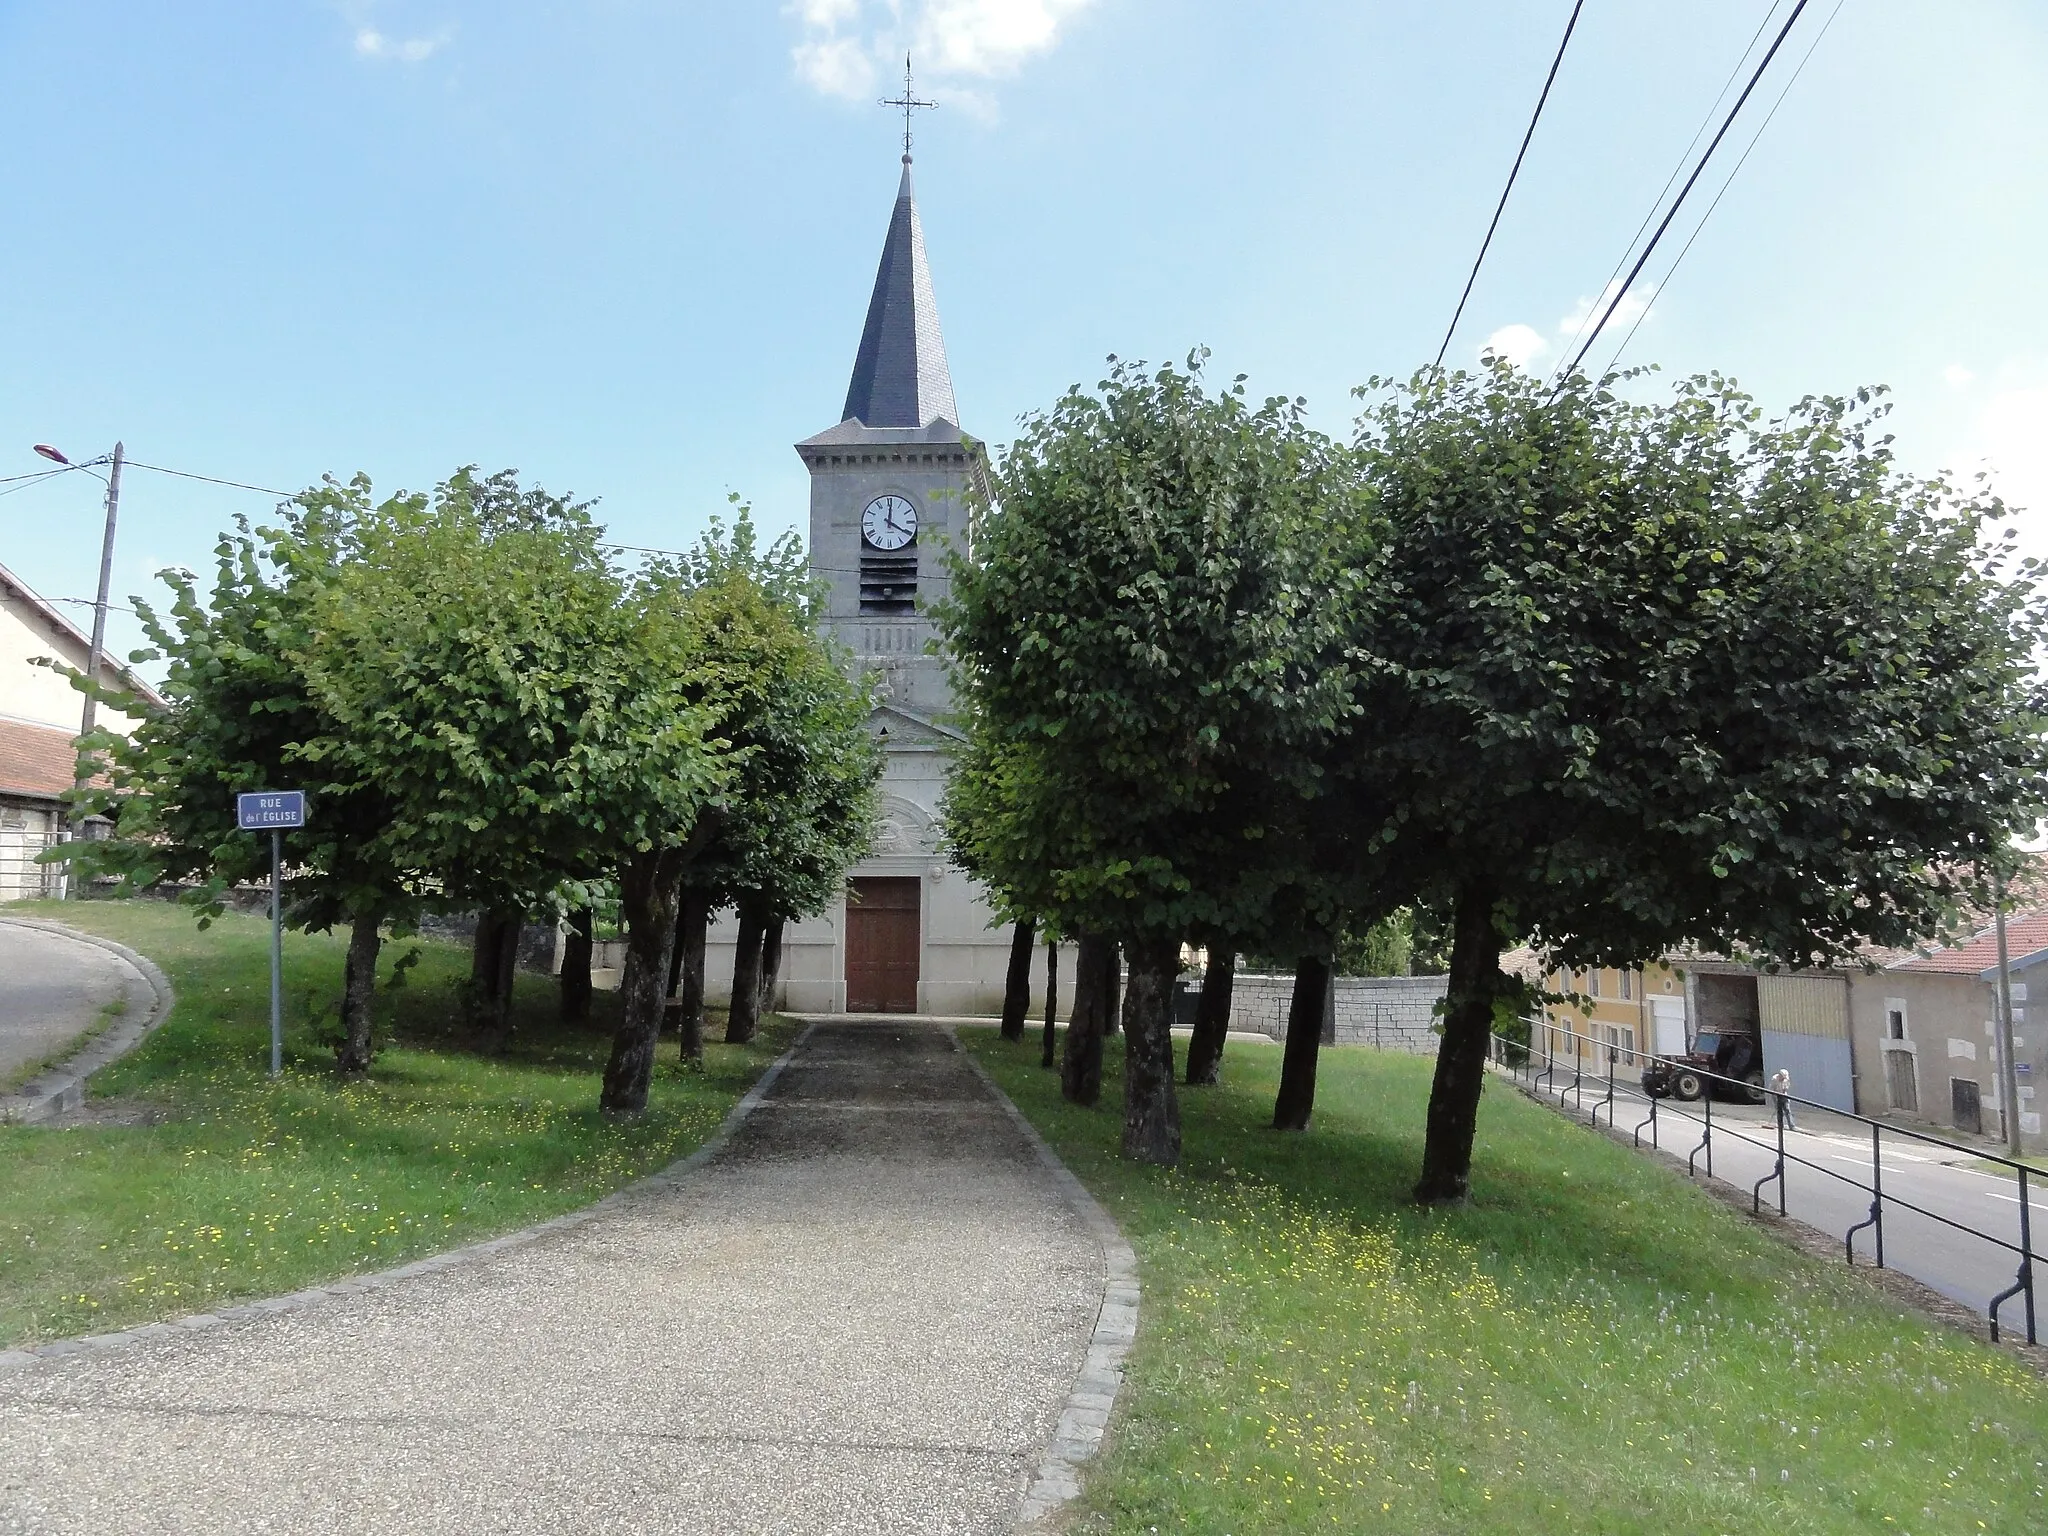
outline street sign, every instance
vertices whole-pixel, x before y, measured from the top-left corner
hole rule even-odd
[[[305,798],[303,790],[237,794],[238,827],[243,830],[263,830],[299,828],[305,826]]]
[[[243,830],[268,830],[271,834],[271,914],[272,924],[271,965],[271,1077],[281,1074],[282,1046],[281,989],[281,832],[306,825],[304,791],[278,791],[237,794],[237,826]]]

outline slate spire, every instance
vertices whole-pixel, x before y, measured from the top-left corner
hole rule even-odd
[[[957,409],[928,269],[921,224],[915,200],[908,153],[851,380],[842,419],[857,420],[869,428],[925,427],[941,420],[958,427]]]

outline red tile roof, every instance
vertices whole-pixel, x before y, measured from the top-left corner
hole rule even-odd
[[[1964,943],[1900,962],[1888,968],[1902,971],[1965,974],[1974,975],[1997,968],[1995,930],[1987,924]],[[2048,950],[2048,909],[2036,909],[2012,914],[2007,920],[2007,951],[2011,962]]]
[[[53,799],[73,787],[76,759],[74,734],[65,730],[0,719],[0,794]]]

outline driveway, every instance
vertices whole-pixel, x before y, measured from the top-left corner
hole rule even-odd
[[[637,1191],[580,1223],[490,1255],[298,1308],[0,1371],[0,1532],[150,1532],[996,1532],[1009,1528],[1083,1364],[1104,1297],[1105,1251],[1016,1123],[943,1028],[893,1023],[817,1026],[720,1152],[695,1170]]]
[[[153,1004],[154,991],[136,968],[110,950],[40,925],[33,927],[0,917],[0,1093],[17,1086],[32,1068],[63,1056],[74,1042],[104,1020],[110,1005],[119,1002],[125,1011],[146,1014]]]

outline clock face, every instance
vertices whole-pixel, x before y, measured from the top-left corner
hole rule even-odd
[[[918,516],[913,504],[902,496],[884,495],[870,502],[862,513],[862,530],[865,541],[874,548],[889,551],[901,549],[913,540],[917,532]]]

